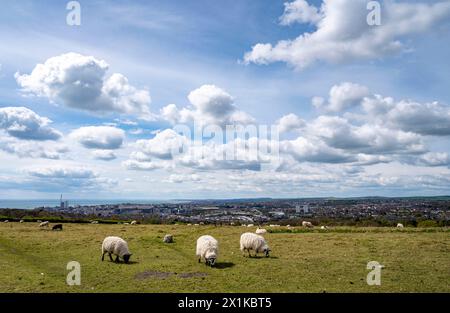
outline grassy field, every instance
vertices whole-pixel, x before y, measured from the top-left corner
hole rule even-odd
[[[62,232],[40,229],[36,223],[0,223],[0,292],[450,292],[450,230],[441,228],[425,229],[352,228],[338,228],[325,231],[316,230],[293,233],[287,232],[270,233],[265,236],[273,252],[270,258],[244,258],[239,250],[239,238],[241,233],[250,229],[239,227],[190,226],[178,225],[117,225],[65,224]],[[101,242],[107,235],[117,235],[127,240],[132,254],[132,264],[116,264],[108,260],[101,262]],[[202,234],[209,234],[219,239],[221,252],[216,268],[210,268],[197,262],[195,255],[195,241]],[[369,271],[366,267],[368,261],[377,261],[383,265],[381,286],[368,286],[365,279]],[[81,286],[67,286],[66,281],[66,266],[69,261],[78,261],[81,265]],[[167,232],[174,235],[175,244],[162,244],[162,239]]]

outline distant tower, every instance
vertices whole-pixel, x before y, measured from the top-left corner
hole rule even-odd
[[[305,213],[309,213],[309,204],[305,204],[304,206],[303,204],[303,212]]]
[[[63,198],[61,193],[60,200],[60,209],[64,209],[65,207],[65,203],[63,202]]]

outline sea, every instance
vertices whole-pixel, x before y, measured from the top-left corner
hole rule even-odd
[[[0,209],[31,209],[43,207],[55,207],[60,205],[60,199],[40,199],[20,200],[0,199]],[[141,200],[119,199],[110,200],[86,199],[64,199],[64,201],[68,201],[69,206],[75,206],[79,205],[83,206],[92,205],[122,204],[126,203],[129,204],[152,204],[178,202],[176,201],[150,200]]]

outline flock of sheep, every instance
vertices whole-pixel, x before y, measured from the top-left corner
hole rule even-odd
[[[258,227],[254,233],[248,232],[242,234],[240,238],[240,249],[242,253],[248,252],[248,256],[251,257],[250,251],[254,251],[256,257],[258,253],[262,253],[267,257],[269,257],[270,249],[266,241],[262,235],[267,233],[267,230]],[[121,238],[116,236],[108,236],[103,241],[101,251],[102,249],[102,256],[101,260],[104,261],[105,254],[108,254],[111,261],[113,261],[112,254],[116,257],[114,261],[118,262],[121,257],[125,263],[128,263],[132,255],[129,250],[127,242]],[[204,260],[206,265],[214,266],[219,254],[219,243],[215,238],[209,235],[204,235],[198,238],[196,248],[196,254],[199,263]],[[169,234],[166,234],[163,240],[164,243],[173,243],[173,236]],[[313,228],[314,226],[311,222],[303,221],[302,226],[306,228]],[[57,224],[52,227],[52,230],[63,230],[63,224]],[[43,222],[39,221],[39,227],[49,227],[49,222],[47,221]],[[398,223],[396,228],[404,228],[403,224]],[[133,221],[130,223],[124,223],[127,224],[136,225],[138,221]],[[270,225],[271,228],[280,227],[280,225]],[[321,226],[321,229],[326,230],[329,226]],[[248,227],[254,227],[253,223],[248,225],[242,225]],[[92,224],[98,224],[98,221],[93,221]],[[10,221],[6,220],[4,222],[8,223]],[[289,224],[286,228],[290,228]],[[20,223],[24,222],[22,219]]]
[[[123,259],[124,263],[128,263],[132,254],[129,249],[126,241],[120,237],[114,236],[107,236],[102,243],[102,261],[104,261],[105,254],[108,254],[111,261],[113,261],[113,254],[115,257],[115,262],[119,262],[120,259]],[[211,266],[211,267],[215,265],[219,254],[219,242],[213,237],[209,235],[204,235],[198,238],[196,248],[196,254],[199,264],[204,259],[205,264]],[[243,253],[247,250],[249,258],[251,256],[250,251],[254,251],[256,257],[258,253],[262,253],[267,257],[269,257],[270,249],[265,239],[261,235],[254,233],[247,232],[242,234],[240,240],[240,249]],[[164,237],[163,242],[168,243],[173,242],[173,236],[169,234]]]

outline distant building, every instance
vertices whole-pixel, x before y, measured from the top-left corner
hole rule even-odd
[[[65,201],[63,201],[63,198],[61,193],[60,200],[60,209],[67,209],[69,206],[69,204],[67,200]]]

